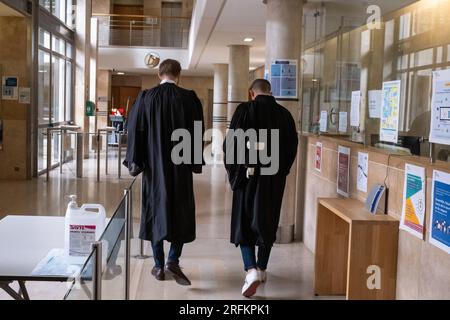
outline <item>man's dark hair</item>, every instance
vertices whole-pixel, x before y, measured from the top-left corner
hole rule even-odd
[[[161,63],[159,67],[159,73],[158,71],[159,76],[168,75],[168,76],[179,77],[179,76],[181,72],[181,67],[180,63],[176,60],[171,59],[167,59],[162,62]]]
[[[254,80],[250,87],[250,91],[251,90],[263,93],[270,94],[271,92],[271,86],[270,82],[264,79],[257,79],[255,80]]]

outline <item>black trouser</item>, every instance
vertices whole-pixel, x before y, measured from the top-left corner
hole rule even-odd
[[[165,258],[163,241],[154,244],[152,243],[153,254],[155,263],[155,267],[162,268],[164,267],[165,262]],[[183,243],[177,243],[173,242],[175,243],[171,243],[169,254],[167,261],[168,263],[172,263],[179,264],[179,259],[182,253],[183,245]]]

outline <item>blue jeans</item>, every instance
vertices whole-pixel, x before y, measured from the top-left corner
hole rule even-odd
[[[258,268],[261,270],[266,271],[271,251],[271,247],[259,246],[258,249],[258,260],[256,260],[255,246],[240,245],[244,266],[245,271],[254,268],[254,269]]]
[[[153,254],[155,263],[155,267],[162,268],[164,267],[165,261],[165,257],[164,250],[163,241],[161,241],[155,244],[152,243]],[[178,264],[179,264],[179,259],[181,255],[183,247],[183,243],[171,243],[171,245],[167,262]]]

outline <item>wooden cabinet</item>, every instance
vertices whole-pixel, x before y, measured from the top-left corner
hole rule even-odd
[[[318,199],[315,268],[315,294],[320,295],[345,295],[347,299],[396,299],[396,280],[399,221],[386,215],[373,215],[365,208],[363,203],[353,199]],[[379,288],[373,288],[372,284],[376,283],[371,276],[375,275],[379,272]]]

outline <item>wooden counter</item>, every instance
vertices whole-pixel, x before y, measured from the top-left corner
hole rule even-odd
[[[399,221],[386,215],[372,215],[364,206],[362,202],[352,199],[334,199],[318,199],[317,227],[315,263],[315,294],[320,295],[345,295],[347,299],[395,299],[396,293],[396,277]],[[368,283],[372,285],[372,266],[379,267],[380,273],[380,289],[369,288]]]

